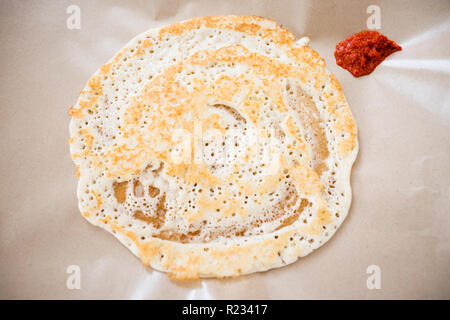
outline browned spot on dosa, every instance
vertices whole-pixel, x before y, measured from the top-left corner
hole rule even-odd
[[[149,192],[149,194],[151,197],[155,197],[159,195],[160,191],[159,189],[155,187],[150,185],[148,188]]]
[[[124,203],[126,199],[126,195],[128,182],[126,181],[124,182],[116,182],[113,184],[114,192],[115,197],[119,203]]]
[[[138,210],[134,212],[134,216],[135,218],[145,222],[151,224],[157,229],[161,228],[165,221],[166,208],[165,195],[161,195],[157,204],[156,210],[156,214],[152,215],[148,215],[143,212],[144,211]]]

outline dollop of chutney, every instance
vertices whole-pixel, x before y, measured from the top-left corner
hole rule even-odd
[[[353,35],[336,45],[335,55],[336,63],[343,68],[346,69],[356,77],[363,76],[369,74],[388,56],[394,52],[402,50],[401,46],[400,46],[385,36],[374,30],[366,30]]]

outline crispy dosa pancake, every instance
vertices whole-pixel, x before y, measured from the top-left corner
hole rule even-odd
[[[88,221],[111,232],[147,265],[165,272],[178,279],[233,276],[271,269],[291,263],[319,247],[331,237],[347,215],[351,200],[350,172],[357,153],[357,129],[339,83],[326,69],[323,59],[309,47],[307,38],[296,40],[292,33],[270,20],[252,16],[220,16],[198,18],[147,31],[131,40],[114,58],[100,68],[89,80],[75,106],[70,109],[70,150],[77,167],[79,209]]]

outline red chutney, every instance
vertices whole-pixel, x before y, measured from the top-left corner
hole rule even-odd
[[[338,65],[352,73],[356,77],[363,76],[369,74],[388,56],[394,52],[401,50],[403,49],[393,41],[376,31],[362,31],[349,37],[337,45],[334,55]]]

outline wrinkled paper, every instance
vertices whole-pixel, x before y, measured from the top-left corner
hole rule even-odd
[[[217,1],[126,1],[8,1],[0,1],[1,64],[0,111],[0,177],[0,299],[32,298],[87,299],[95,298],[154,299],[218,299],[409,298],[450,298],[450,82],[450,1],[445,1]],[[197,16],[223,14],[258,15],[275,20],[299,37],[308,36],[311,40],[310,46],[319,52],[341,84],[359,128],[360,151],[352,172],[353,201],[346,221],[330,241],[315,252],[284,268],[225,280],[208,279],[190,282],[180,282],[169,279],[167,275],[148,268],[114,237],[82,218],[77,207],[75,168],[69,153],[69,118],[67,112],[92,73],[136,35],[148,29]],[[352,34],[368,28],[367,23],[402,46],[403,50],[392,55],[369,76],[357,78],[335,64],[333,53],[336,44]],[[379,20],[372,16],[379,10]]]

